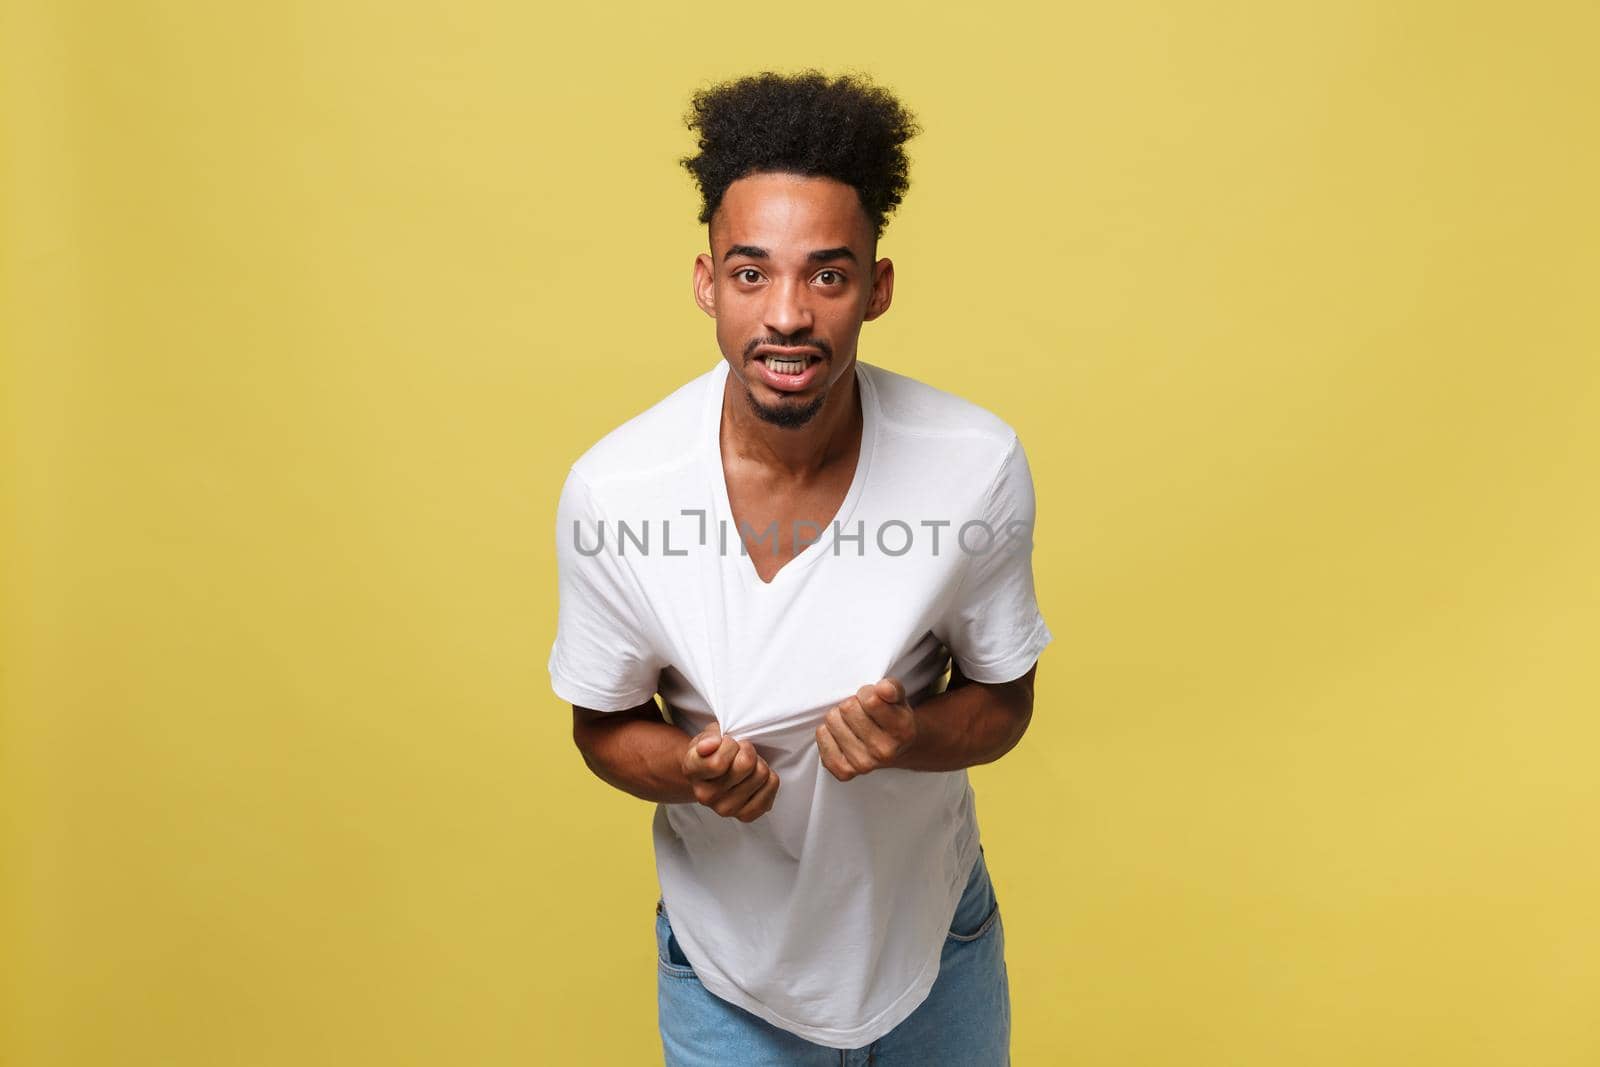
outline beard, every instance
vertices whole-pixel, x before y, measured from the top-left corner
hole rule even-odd
[[[752,413],[767,423],[786,429],[795,429],[804,426],[821,410],[826,398],[826,389],[808,401],[798,402],[785,401],[769,406],[758,402],[750,389],[746,387],[746,399]]]

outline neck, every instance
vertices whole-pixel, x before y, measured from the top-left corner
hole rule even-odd
[[[852,453],[858,445],[864,421],[861,409],[856,363],[853,359],[848,372],[830,388],[821,408],[803,427],[791,428],[779,427],[762,419],[753,412],[743,384],[733,373],[726,376],[722,408],[721,441],[727,455],[760,465],[777,475],[806,481]]]

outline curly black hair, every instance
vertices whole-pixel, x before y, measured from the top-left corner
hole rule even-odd
[[[756,172],[780,172],[833,178],[855,188],[878,237],[909,186],[909,163],[902,145],[921,130],[912,116],[889,91],[854,73],[831,79],[815,69],[787,75],[768,71],[713,85],[695,93],[684,123],[698,134],[698,154],[679,161],[694,176],[704,200],[699,222],[709,223],[731,182]]]

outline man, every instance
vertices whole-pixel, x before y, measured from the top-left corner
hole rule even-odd
[[[699,183],[710,248],[694,260],[694,300],[714,321],[722,360],[591,447],[571,468],[558,505],[559,626],[549,663],[554,691],[573,705],[575,742],[597,777],[657,805],[653,831],[662,893],[656,907],[659,1023],[669,1065],[861,1063],[977,1067],[1008,1062],[1010,1007],[998,908],[984,863],[966,767],[997,759],[1018,742],[1030,719],[1037,657],[1052,638],[1035,601],[1030,550],[1035,507],[1030,471],[1016,433],[993,413],[913,378],[856,360],[860,327],[889,309],[895,272],[876,244],[908,185],[904,143],[917,132],[912,116],[888,93],[862,79],[808,74],[749,76],[698,93],[689,119],[700,153],[683,161]]]

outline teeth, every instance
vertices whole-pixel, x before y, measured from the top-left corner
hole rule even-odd
[[[806,363],[805,359],[784,359],[776,357],[767,357],[765,362],[769,368],[776,373],[793,375],[803,373]]]

